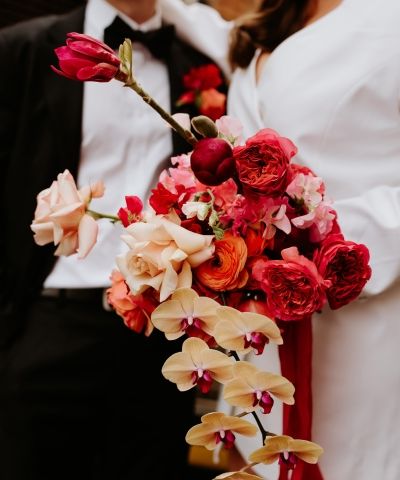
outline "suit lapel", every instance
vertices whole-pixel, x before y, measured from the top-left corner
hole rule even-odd
[[[170,110],[172,114],[177,113],[187,113],[192,117],[198,114],[194,105],[185,105],[181,107],[176,106],[177,101],[184,91],[183,80],[184,75],[188,73],[190,69],[201,64],[207,63],[208,59],[183,43],[179,39],[175,38],[172,43],[169,54],[166,60],[170,84]],[[173,154],[176,155],[186,153],[191,150],[190,144],[174,131],[172,131],[173,147]]]
[[[52,170],[59,172],[68,168],[75,177],[77,173],[80,153],[81,135],[83,90],[83,83],[64,78],[56,74],[50,69],[50,65],[58,66],[56,57],[54,53],[54,48],[64,45],[67,32],[82,32],[84,20],[84,6],[69,14],[61,17],[52,27],[42,47],[45,51],[41,57],[47,65],[42,65],[42,71],[46,72],[44,80],[44,94],[49,114],[49,121],[58,126],[54,131],[55,156]]]

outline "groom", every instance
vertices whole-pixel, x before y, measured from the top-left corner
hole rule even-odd
[[[1,235],[0,360],[0,478],[7,480],[120,480],[152,478],[174,480],[185,478],[187,448],[183,437],[193,422],[193,391],[182,393],[160,375],[161,366],[169,355],[180,348],[179,343],[166,341],[157,330],[148,338],[129,330],[118,316],[104,307],[104,289],[110,284],[109,277],[121,247],[118,228],[108,223],[101,224],[101,239],[85,261],[72,257],[55,259],[53,246],[36,247],[30,229],[38,192],[49,185],[67,167],[81,186],[103,178],[107,192],[96,206],[99,211],[115,214],[124,203],[124,195],[133,194],[145,198],[171,154],[190,150],[190,146],[175,135],[149,106],[118,82],[107,84],[73,82],[51,72],[50,65],[56,63],[54,48],[64,45],[67,32],[83,32],[101,40],[122,43],[130,28],[151,31],[164,27],[156,0],[89,0],[85,6],[65,15],[34,19],[0,31],[0,157],[2,170]],[[167,110],[176,111],[175,102],[183,92],[182,77],[194,66],[210,61],[174,37],[173,30],[163,28],[160,39],[148,46],[134,40],[134,70],[139,82]],[[198,112],[187,110],[192,116]]]

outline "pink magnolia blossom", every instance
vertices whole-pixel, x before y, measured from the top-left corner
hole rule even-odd
[[[119,72],[120,60],[112,49],[102,42],[90,36],[74,32],[67,34],[66,45],[54,49],[59,62],[59,69],[51,65],[51,69],[60,75],[73,80],[88,81],[107,82],[116,77]]]
[[[70,172],[66,170],[57,177],[50,187],[40,192],[37,197],[37,204],[31,228],[34,233],[34,240],[39,245],[44,245],[53,242],[58,247],[54,254],[68,256],[77,252],[79,258],[84,258],[90,252],[97,240],[98,226],[94,218],[87,213],[88,208],[91,198],[101,197],[104,192],[104,185],[100,182],[90,186],[86,186],[78,190]]]

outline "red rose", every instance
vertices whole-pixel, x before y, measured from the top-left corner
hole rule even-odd
[[[267,305],[268,309],[275,318],[282,320],[301,320],[310,316],[315,312],[321,310],[326,300],[325,289],[327,285],[319,274],[315,264],[305,257],[298,254],[297,248],[293,247],[281,251],[283,260],[276,260],[264,261],[254,268],[254,275],[267,295]]]
[[[55,49],[55,52],[58,58],[60,70],[53,66],[50,67],[57,73],[70,79],[82,81],[88,81],[107,82],[114,78],[119,71],[120,60],[113,50],[105,44],[94,38],[83,34],[73,32],[67,34],[66,45]]]
[[[221,75],[219,68],[214,64],[208,64],[197,67],[194,67],[184,76],[183,81],[184,87],[188,90],[207,90],[212,88],[216,88],[221,85],[223,81]]]
[[[344,240],[341,234],[329,235],[322,243],[320,249],[314,254],[314,260],[320,273],[324,279],[329,280],[331,284],[327,291],[327,296],[329,304],[332,309],[337,309],[347,304],[356,298],[361,292],[366,283],[371,278],[371,269],[368,263],[370,258],[368,248],[364,245],[349,241]]]
[[[234,148],[233,153],[236,163],[239,179],[244,186],[258,194],[273,195],[277,195],[284,192],[288,183],[288,170],[291,157],[296,154],[297,150],[295,146],[289,139],[282,137],[276,132],[270,129],[263,129],[246,141],[245,146],[238,146]]]
[[[194,147],[191,157],[191,167],[197,179],[202,183],[206,185],[213,186],[219,185],[230,178],[235,174],[235,163],[232,154],[232,148],[225,140],[218,138],[205,138],[198,141]]]

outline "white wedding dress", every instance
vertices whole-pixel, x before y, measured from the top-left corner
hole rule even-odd
[[[335,311],[326,310],[313,319],[314,336],[313,359],[313,439],[326,450],[319,462],[325,480],[400,480],[400,136],[400,0],[344,0],[337,8],[287,39],[277,47],[267,60],[258,82],[255,76],[256,55],[247,70],[238,69],[233,73],[229,92],[228,113],[243,121],[246,137],[265,127],[272,128],[293,141],[299,149],[294,161],[308,166],[322,177],[339,216],[339,222],[347,239],[366,244],[371,252],[372,277],[360,298],[347,306]],[[179,35],[193,43],[227,70],[226,55],[230,24],[222,20],[215,12],[203,5],[184,6],[180,0],[161,0],[164,18],[176,25]],[[256,358],[257,363],[265,370],[278,371],[277,354],[270,349],[267,358]],[[238,439],[238,445],[244,456],[260,446],[260,439]],[[280,407],[265,421],[269,428],[277,433],[281,430]],[[275,479],[277,469],[260,466],[254,469],[269,479]]]

